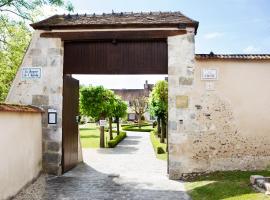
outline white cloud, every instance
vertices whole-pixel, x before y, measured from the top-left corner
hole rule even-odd
[[[252,46],[254,45],[250,45],[245,48],[243,50],[244,53],[250,53],[248,54],[253,53],[258,53],[260,50],[260,48],[256,47]]]
[[[208,33],[204,35],[204,38],[210,40],[210,39],[214,39],[222,37],[224,34],[225,33],[215,32],[210,32],[212,33]]]

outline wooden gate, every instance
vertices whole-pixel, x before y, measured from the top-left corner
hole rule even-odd
[[[79,115],[79,81],[71,77],[71,76],[66,75],[64,76],[63,87],[63,109],[62,126],[63,124],[62,131],[62,153],[63,151],[62,158],[62,173],[66,172],[72,168],[75,167],[78,162],[78,125],[76,117],[77,116]]]

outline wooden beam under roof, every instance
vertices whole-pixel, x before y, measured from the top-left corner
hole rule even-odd
[[[40,37],[49,38],[60,38],[64,41],[71,41],[92,40],[109,40],[113,39],[120,40],[133,40],[154,39],[165,39],[170,36],[182,35],[187,33],[187,31],[185,30],[139,30],[133,31],[129,30],[131,31],[91,31],[69,32],[45,32],[41,33]]]

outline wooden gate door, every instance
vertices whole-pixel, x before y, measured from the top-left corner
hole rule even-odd
[[[64,173],[76,166],[78,162],[78,125],[76,117],[77,116],[79,115],[79,81],[71,77],[71,76],[66,75],[64,76],[63,95],[63,101],[62,130],[62,172]]]

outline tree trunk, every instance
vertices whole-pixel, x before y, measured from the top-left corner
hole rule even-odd
[[[105,143],[104,130],[104,126],[100,126],[100,148],[104,148],[105,147]],[[103,117],[99,118],[102,120],[105,118]]]
[[[158,117],[157,120],[157,125],[158,137],[161,137],[161,125],[160,120],[161,122],[160,117]]]
[[[161,120],[161,135],[160,142],[163,143],[165,142],[164,137],[165,139],[166,131],[166,123],[164,117],[162,117]]]
[[[119,117],[116,118],[117,122],[117,135],[121,134],[120,133],[119,122]]]
[[[109,120],[109,134],[110,140],[113,140],[112,125],[112,117],[110,117]]]
[[[141,121],[142,115],[140,113],[138,116],[138,126],[140,130],[141,128]]]

